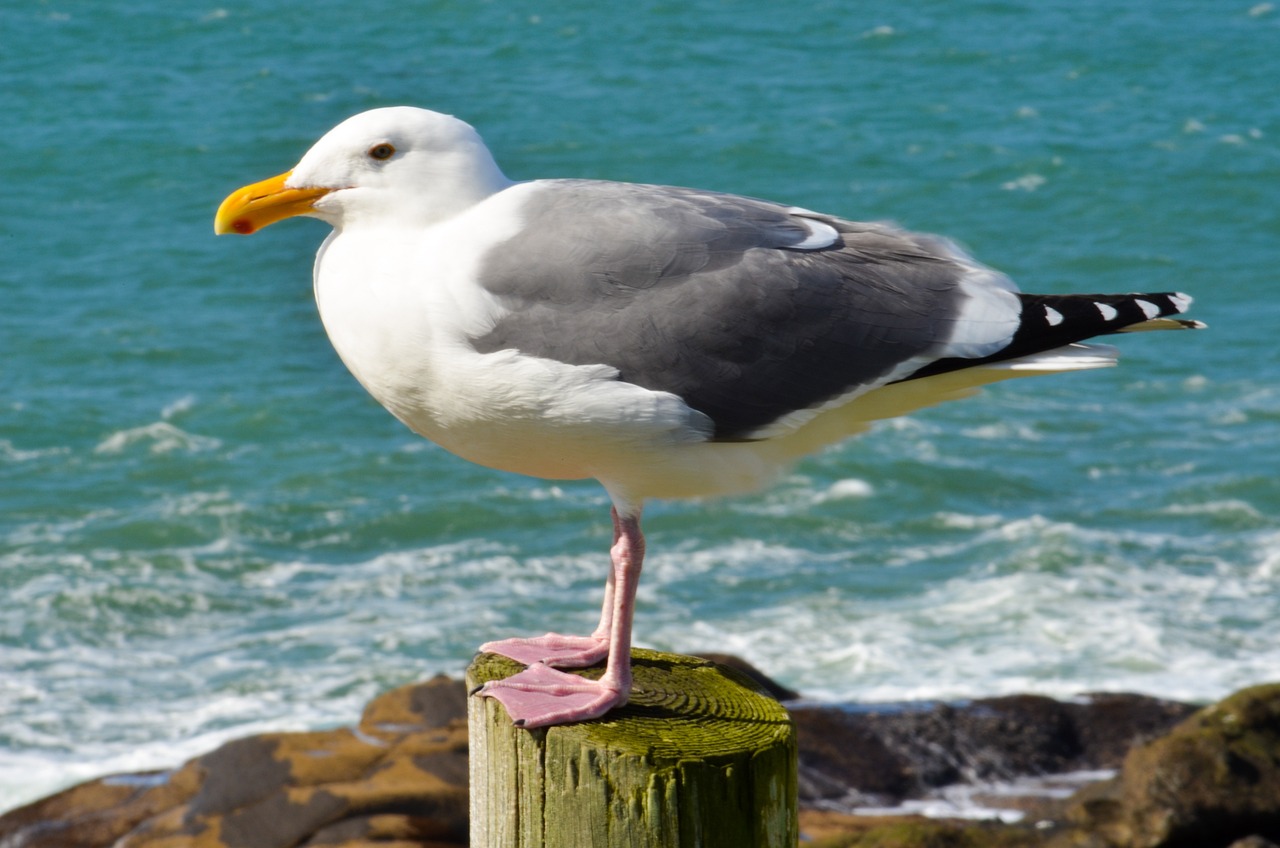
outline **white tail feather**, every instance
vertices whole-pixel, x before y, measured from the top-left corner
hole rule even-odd
[[[1109,345],[1093,344],[1073,344],[1018,358],[991,363],[981,366],[985,370],[1005,370],[1022,372],[1053,373],[1111,367],[1117,364],[1119,353],[1118,349]]]

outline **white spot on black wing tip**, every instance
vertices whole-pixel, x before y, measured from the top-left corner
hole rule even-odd
[[[1140,299],[1135,299],[1134,302],[1142,311],[1147,320],[1158,318],[1160,314],[1160,310],[1158,306],[1146,300]]]
[[[1098,310],[1104,321],[1113,321],[1118,315],[1118,311],[1112,306],[1099,302],[1094,302],[1094,305]]]
[[[1050,326],[1056,326],[1064,322],[1064,317],[1060,311],[1048,306],[1044,306],[1046,322]]]
[[[1187,311],[1193,302],[1193,298],[1185,293],[1178,292],[1169,296],[1169,301],[1178,313],[1182,313]]]

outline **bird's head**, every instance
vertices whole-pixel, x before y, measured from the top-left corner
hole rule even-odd
[[[356,114],[325,134],[290,171],[235,191],[222,202],[215,219],[215,233],[249,234],[281,219],[300,215],[318,217],[338,228],[367,220],[423,226],[447,218],[509,185],[477,132],[467,123],[447,115],[411,107],[387,107]]]

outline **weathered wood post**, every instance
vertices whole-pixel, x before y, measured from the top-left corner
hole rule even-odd
[[[702,659],[637,649],[632,652],[634,683],[630,704],[595,721],[529,731],[513,727],[502,706],[493,699],[473,697],[469,700],[471,848],[795,848],[798,840],[796,738],[788,711],[739,673]],[[468,688],[517,673],[524,666],[499,656],[482,653],[467,670]],[[580,672],[598,677],[600,669]]]

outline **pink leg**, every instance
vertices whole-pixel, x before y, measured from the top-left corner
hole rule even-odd
[[[612,569],[598,635],[606,636],[607,662],[604,675],[596,681],[552,669],[546,662],[536,662],[524,671],[507,679],[486,684],[478,694],[500,700],[516,726],[530,728],[583,721],[601,716],[611,709],[627,703],[631,686],[630,649],[635,597],[644,555],[644,539],[640,527],[640,510],[633,516],[620,516],[615,507],[613,514],[615,529],[615,543],[611,551]]]
[[[599,623],[590,636],[573,636],[549,632],[541,636],[512,638],[484,643],[479,648],[480,652],[496,653],[525,664],[544,663],[550,666],[565,668],[588,667],[604,660],[608,655],[608,640],[613,614],[613,601],[615,582],[614,570],[612,566],[607,580]],[[623,532],[616,509],[612,511],[614,529],[613,546],[617,546]]]

